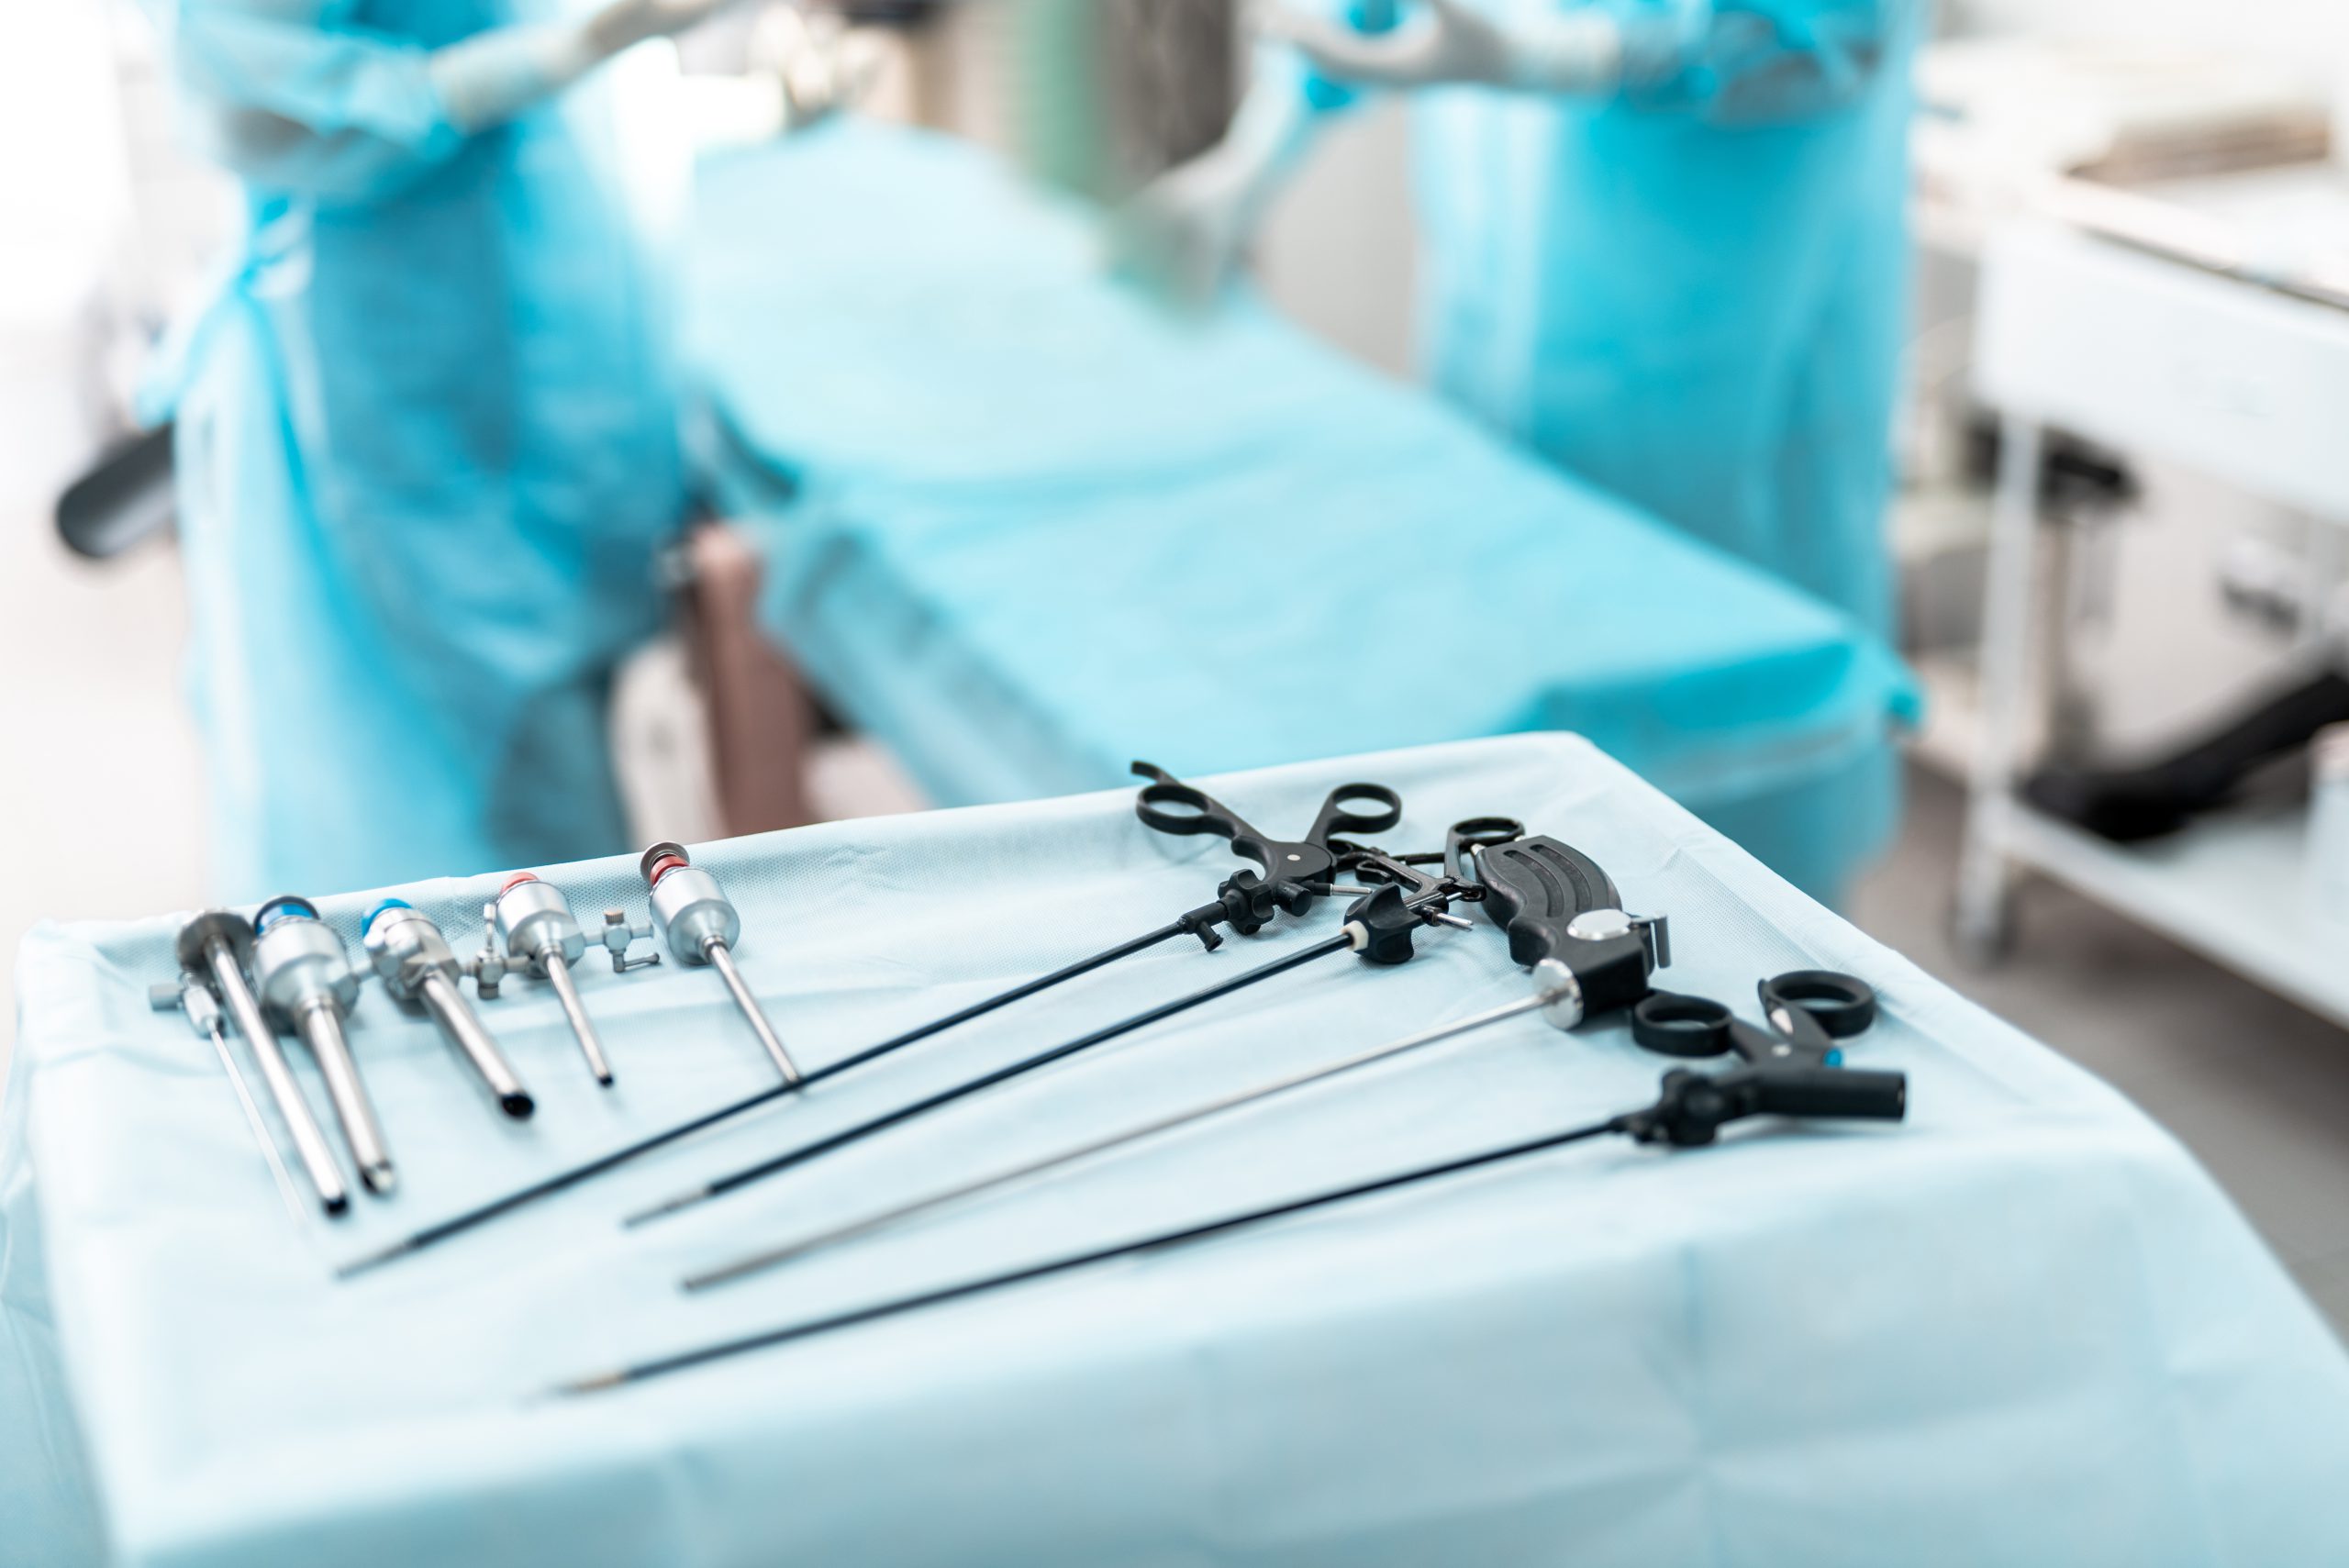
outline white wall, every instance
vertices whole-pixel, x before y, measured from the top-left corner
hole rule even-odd
[[[2349,54],[2349,0],[1942,0],[1943,19],[1950,31],[2019,33],[2023,35],[2128,37],[2221,48],[2324,73],[2329,81]]]
[[[1271,212],[1257,242],[1254,270],[1272,300],[1297,321],[1370,363],[1397,375],[1409,375],[1413,363],[1414,229],[1408,194],[1408,118],[1404,104],[1390,101],[1343,117],[1325,133],[1304,171]]]

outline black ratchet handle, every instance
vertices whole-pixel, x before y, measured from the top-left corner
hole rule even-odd
[[[1512,961],[1529,968],[1547,958],[1557,957],[1571,940],[1566,928],[1575,916],[1595,909],[1621,907],[1620,894],[1604,870],[1587,855],[1553,838],[1538,836],[1483,847],[1475,857],[1477,878],[1486,890],[1481,905],[1487,917],[1508,935]]]

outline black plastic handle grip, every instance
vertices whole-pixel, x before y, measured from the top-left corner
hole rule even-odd
[[[1486,916],[1508,933],[1512,960],[1527,968],[1555,955],[1570,940],[1566,928],[1576,915],[1594,909],[1621,907],[1620,895],[1606,872],[1586,854],[1554,839],[1537,836],[1484,847],[1475,855],[1476,875],[1486,891],[1482,906]]]
[[[1751,1073],[1751,1106],[1753,1113],[1798,1118],[1902,1120],[1906,1110],[1906,1078],[1899,1072],[1805,1065],[1770,1068]]]
[[[1752,1116],[1769,1115],[1791,1118],[1902,1120],[1906,1110],[1906,1075],[1897,1072],[1846,1069],[1810,1064],[1777,1064],[1709,1075],[1679,1068],[1664,1074],[1660,1098],[1652,1106],[1618,1118],[1613,1129],[1645,1143],[1691,1148],[1711,1143],[1722,1126]]]
[[[1260,839],[1255,829],[1236,813],[1212,796],[1149,762],[1138,761],[1130,764],[1132,773],[1153,781],[1139,791],[1135,808],[1138,817],[1153,830],[1177,836],[1209,834],[1235,840],[1242,835]]]

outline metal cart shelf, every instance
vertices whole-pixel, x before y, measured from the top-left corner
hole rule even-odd
[[[2002,951],[2011,924],[2011,878],[2019,866],[2043,873],[2349,1028],[2349,937],[2321,926],[2304,904],[2300,860],[2306,814],[2230,815],[2153,845],[2116,846],[2034,811],[2015,795],[2032,715],[2037,556],[2037,483],[2044,430],[2057,428],[2123,450],[2147,450],[2336,526],[2349,525],[2349,312],[2050,222],[2026,222],[1997,235],[1986,250],[1976,353],[1977,388],[2005,428],[1985,601],[1978,725],[1973,740],[1967,829],[1954,918],[1961,944],[1979,955]]]

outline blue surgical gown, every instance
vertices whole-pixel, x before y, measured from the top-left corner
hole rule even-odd
[[[1586,479],[1814,593],[1882,635],[1892,629],[1890,567],[1884,532],[1895,387],[1908,290],[1905,204],[1910,57],[1923,18],[1918,0],[1596,0],[1623,22],[1628,86],[1606,97],[1576,98],[1461,87],[1426,92],[1414,106],[1425,363],[1431,382],[1497,428]],[[1561,0],[1486,0],[1491,10],[1522,17],[1558,12]],[[1307,100],[1319,111],[1342,107],[1353,94],[1308,77]]]
[[[615,662],[657,624],[653,553],[683,512],[682,466],[648,241],[633,220],[596,83],[507,126],[468,137],[451,125],[425,68],[428,50],[530,15],[528,0],[173,0],[157,6],[176,78],[211,150],[242,180],[250,221],[229,275],[159,373],[152,411],[176,411],[182,534],[191,590],[195,701],[206,736],[217,890],[229,898],[371,886],[420,876],[567,860],[623,848],[627,834],[607,739],[607,691]]]

